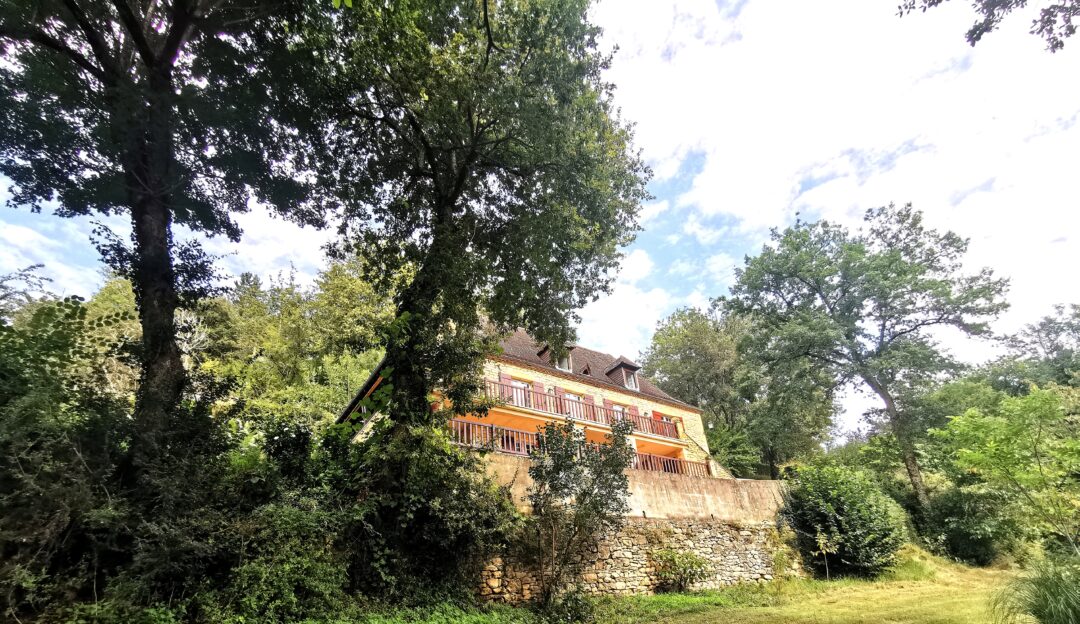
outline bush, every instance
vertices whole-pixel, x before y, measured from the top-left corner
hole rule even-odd
[[[999,622],[1025,621],[1032,617],[1040,624],[1077,624],[1080,620],[1080,560],[1074,559],[1060,561],[1046,560],[1036,563],[1027,574],[1012,581],[994,597],[994,614]]]
[[[785,495],[784,518],[796,532],[796,542],[807,564],[819,573],[859,576],[875,576],[894,564],[897,552],[904,542],[902,513],[896,504],[883,494],[871,478],[862,472],[839,466],[804,466],[796,470]]]
[[[662,591],[683,592],[689,589],[691,585],[707,578],[709,573],[709,561],[696,553],[671,549],[660,549],[652,553],[652,557],[659,583],[659,587]]]
[[[934,549],[953,558],[970,564],[983,566],[988,565],[1013,548],[1025,530],[1005,512],[1008,502],[993,494],[974,491],[968,488],[952,487],[934,496],[926,517],[925,528],[921,531]]]

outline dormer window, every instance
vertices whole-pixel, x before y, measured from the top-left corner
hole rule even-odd
[[[572,362],[569,354],[561,356],[557,359],[556,366],[557,369],[567,372],[571,372],[571,366]]]
[[[637,375],[636,371],[632,371],[624,370],[625,382],[625,386],[630,389],[635,390],[639,390]]]

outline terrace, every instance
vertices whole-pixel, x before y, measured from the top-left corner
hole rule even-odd
[[[506,405],[569,418],[579,421],[609,426],[617,421],[626,420],[631,422],[636,433],[644,433],[671,439],[679,439],[676,424],[670,420],[632,414],[619,408],[611,408],[565,397],[538,392],[531,388],[501,383],[497,381],[485,380],[485,396]]]
[[[449,422],[451,441],[456,444],[470,448],[491,450],[512,455],[527,456],[543,448],[543,435],[536,431],[532,432],[468,420],[454,419]],[[697,462],[676,458],[639,452],[635,452],[631,467],[632,469],[662,472],[702,477],[712,476],[707,462]]]

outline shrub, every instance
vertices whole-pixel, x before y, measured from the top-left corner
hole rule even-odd
[[[894,564],[898,549],[904,544],[902,513],[894,502],[885,496],[869,476],[862,472],[843,467],[822,465],[800,467],[795,471],[786,493],[783,516],[796,533],[796,542],[809,566],[821,573],[860,576],[874,576]]]
[[[994,597],[994,613],[999,622],[1025,621],[1032,617],[1040,624],[1077,624],[1080,620],[1080,559],[1059,561],[1047,560],[1036,563],[1027,574],[1012,581]]]
[[[669,549],[660,549],[652,553],[652,557],[659,583],[659,588],[663,591],[684,592],[692,585],[707,578],[709,573],[709,561],[705,558],[692,552]]]
[[[529,474],[533,482],[527,493],[533,513],[526,521],[517,543],[520,559],[535,570],[539,586],[538,601],[543,610],[556,608],[555,601],[570,583],[573,572],[590,548],[595,548],[604,533],[615,531],[621,526],[628,510],[628,481],[625,472],[631,461],[633,450],[628,441],[631,426],[629,421],[618,421],[612,427],[612,432],[605,444],[597,445],[587,442],[584,430],[570,422],[545,426],[543,448],[533,452]]]
[[[1025,530],[1006,511],[1008,502],[993,493],[978,492],[968,488],[952,487],[934,496],[926,517],[925,527],[922,532],[929,543],[937,550],[955,559],[974,565],[988,565],[1011,549]]]

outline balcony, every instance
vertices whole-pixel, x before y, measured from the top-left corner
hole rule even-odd
[[[449,421],[451,441],[456,444],[470,448],[491,450],[502,453],[526,457],[543,448],[543,437],[540,433],[513,429],[467,420],[454,419]],[[678,458],[635,452],[631,467],[633,469],[701,477],[711,477],[708,463],[691,461]]]
[[[645,433],[678,440],[678,432],[674,422],[651,418],[640,415],[633,415],[624,411],[548,394],[537,392],[530,388],[511,385],[485,379],[485,396],[504,404],[559,416],[568,417],[579,421],[596,423],[609,426],[620,420],[631,421],[635,432]]]

